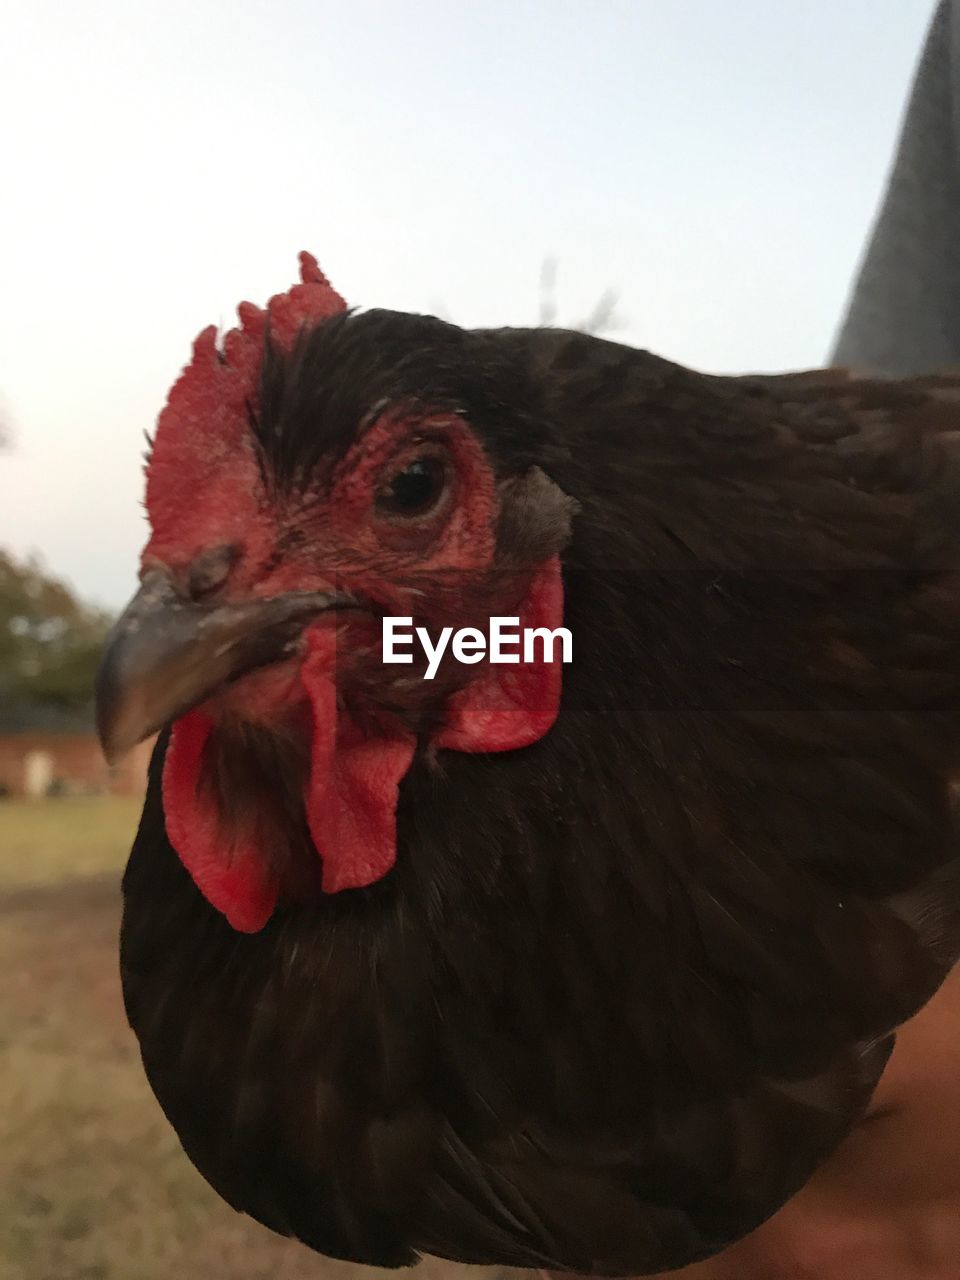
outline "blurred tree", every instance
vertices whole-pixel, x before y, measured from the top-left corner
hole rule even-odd
[[[4,452],[11,446],[12,440],[11,416],[7,405],[1,392],[0,394],[0,453]]]
[[[558,259],[551,255],[544,258],[541,265],[539,310],[538,325],[543,326],[551,326],[556,323],[558,312],[556,289],[558,269]]]
[[[624,321],[617,311],[619,296],[615,290],[607,288],[601,295],[587,316],[571,326],[576,330],[596,336],[602,336],[624,327]],[[557,257],[547,256],[541,262],[538,325],[549,327],[555,325],[559,314],[557,295],[557,284],[559,265]]]
[[[21,562],[0,550],[0,704],[30,703],[82,709],[92,701],[92,684],[103,640],[111,622],[109,615],[78,600],[65,584],[48,575],[35,557]]]
[[[579,321],[566,326],[561,323],[560,327],[567,327],[596,336],[604,336],[626,327],[626,320],[618,312],[619,293],[614,289],[608,288],[603,291],[587,316]],[[536,323],[540,327],[552,327],[558,324],[560,310],[558,300],[557,283],[559,271],[559,261],[554,255],[547,255],[542,259],[540,268],[538,313]],[[451,323],[456,323],[443,298],[435,297],[431,302],[431,313],[438,318]]]

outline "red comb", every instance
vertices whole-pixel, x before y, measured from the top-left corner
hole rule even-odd
[[[159,416],[151,460],[147,471],[146,504],[153,534],[146,552],[162,559],[176,549],[181,560],[194,542],[202,548],[207,530],[200,525],[219,523],[220,534],[229,536],[230,526],[249,517],[238,497],[251,494],[256,486],[256,466],[248,424],[249,408],[255,404],[267,321],[273,341],[288,349],[300,331],[346,310],[346,302],[332,287],[311,253],[300,253],[300,283],[270,299],[265,310],[245,301],[238,306],[239,327],[230,329],[223,337],[221,355],[214,326],[203,330],[194,343],[192,357],[169,393],[167,404]]]

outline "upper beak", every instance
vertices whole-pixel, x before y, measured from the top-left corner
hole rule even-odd
[[[305,624],[319,614],[354,601],[336,592],[293,593],[236,603],[198,602],[181,597],[162,569],[147,573],[139,590],[110,632],[95,683],[97,726],[105,756],[111,761],[209,696],[216,688],[248,671],[289,655]]]

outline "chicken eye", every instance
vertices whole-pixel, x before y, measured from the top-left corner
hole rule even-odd
[[[440,458],[426,457],[416,459],[394,474],[376,497],[376,508],[383,514],[395,517],[408,518],[421,516],[433,510],[444,492],[447,476],[445,464]]]

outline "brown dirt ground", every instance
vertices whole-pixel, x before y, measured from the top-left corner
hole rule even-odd
[[[116,876],[101,877],[0,895],[0,1098],[0,1280],[166,1280],[170,1277],[229,1277],[233,1280],[314,1280],[324,1274],[323,1263],[295,1244],[281,1240],[221,1204],[187,1162],[142,1077],[136,1045],[122,1012],[116,961],[119,896]]]

